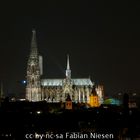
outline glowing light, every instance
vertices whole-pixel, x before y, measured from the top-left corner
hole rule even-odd
[[[39,114],[43,113],[40,111],[35,112],[38,114]]]
[[[26,101],[26,99],[18,99],[21,101]]]
[[[120,101],[116,99],[110,98],[108,100],[107,98],[104,102],[104,104],[109,104],[116,105],[120,105]]]
[[[95,96],[91,95],[90,98],[90,102],[89,103],[91,107],[99,107],[100,105],[99,106],[98,96]]]
[[[24,80],[23,79],[22,84],[26,84],[27,82],[28,81]]]

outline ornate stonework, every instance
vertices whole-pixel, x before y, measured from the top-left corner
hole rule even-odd
[[[89,103],[89,99],[94,83],[89,79],[91,78],[79,78],[77,79],[71,78],[71,72],[70,67],[69,56],[67,56],[67,63],[66,74],[64,79],[40,79],[40,75],[41,75],[40,71],[39,58],[37,47],[36,38],[36,33],[33,29],[33,32],[31,44],[31,50],[30,55],[28,60],[27,69],[27,78],[26,95],[26,99],[30,101],[40,101],[45,100],[48,102],[65,102],[68,95],[69,95],[72,101],[72,102]],[[96,90],[100,91],[100,89],[99,88]],[[98,93],[101,94],[100,92]]]

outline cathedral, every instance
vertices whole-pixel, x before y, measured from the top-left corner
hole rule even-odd
[[[42,65],[43,61],[42,56],[39,55],[38,50],[36,39],[36,32],[34,29],[32,32],[31,49],[30,54],[28,59],[27,68],[27,74],[26,79],[27,77],[26,94],[26,99],[33,102],[42,101],[44,100],[48,102],[65,102],[68,95],[71,98],[72,102],[79,103],[89,103],[90,99],[90,95],[94,86],[94,84],[91,80],[90,78],[73,78],[71,77],[71,73],[70,64],[69,55],[67,55],[67,61],[66,67],[65,78],[63,79],[41,79],[41,75],[43,74],[43,70]],[[99,99],[101,103],[102,101],[102,88],[100,87],[96,87],[97,94],[99,94]]]

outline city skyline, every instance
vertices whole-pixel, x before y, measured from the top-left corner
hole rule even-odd
[[[48,2],[46,6],[35,4],[31,7],[25,4],[26,8],[24,6],[20,6],[6,7],[6,5],[1,9],[2,19],[0,25],[0,63],[1,67],[0,72],[0,79],[3,83],[5,93],[24,92],[25,86],[19,82],[26,79],[27,60],[29,55],[30,50],[31,32],[34,27],[37,33],[37,40],[39,52],[44,56],[44,76],[50,78],[63,77],[65,76],[66,62],[66,55],[70,54],[70,60],[72,73],[72,77],[84,77],[86,78],[90,76],[93,81],[98,84],[103,84],[105,89],[105,95],[109,95],[111,96],[121,92],[123,93],[130,92],[140,94],[139,82],[140,84],[139,74],[140,66],[139,62],[140,58],[139,51],[140,53],[140,43],[139,39],[140,37],[139,33],[140,29],[139,24],[139,9],[140,3],[128,3],[122,2],[122,4],[113,2],[109,3],[103,1],[102,3],[96,2],[77,2],[73,3],[65,2],[59,2],[55,1],[53,2]],[[4,10],[4,8],[8,9]]]

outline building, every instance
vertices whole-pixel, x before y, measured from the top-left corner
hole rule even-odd
[[[32,32],[31,49],[31,51],[29,57],[27,67],[27,78],[26,95],[26,99],[29,101],[40,101],[45,100],[48,102],[65,102],[68,95],[70,95],[72,102],[88,103],[90,94],[94,85],[90,78],[81,78],[75,79],[71,77],[71,72],[70,65],[69,56],[67,56],[67,64],[65,78],[63,79],[41,79],[41,75],[43,74],[43,70],[42,65],[43,61],[42,56],[39,56],[36,39],[36,32],[34,29]]]
[[[89,105],[92,107],[98,107],[102,104],[100,104],[100,99],[99,101],[100,98],[97,93],[95,89],[93,87],[93,89],[90,95]]]
[[[99,100],[99,104],[102,104],[104,101],[104,89],[103,85],[97,85],[95,88],[96,94],[97,94],[99,99],[97,100]]]
[[[69,95],[69,93],[66,99],[65,105],[65,109],[70,110],[72,109],[72,101]]]

